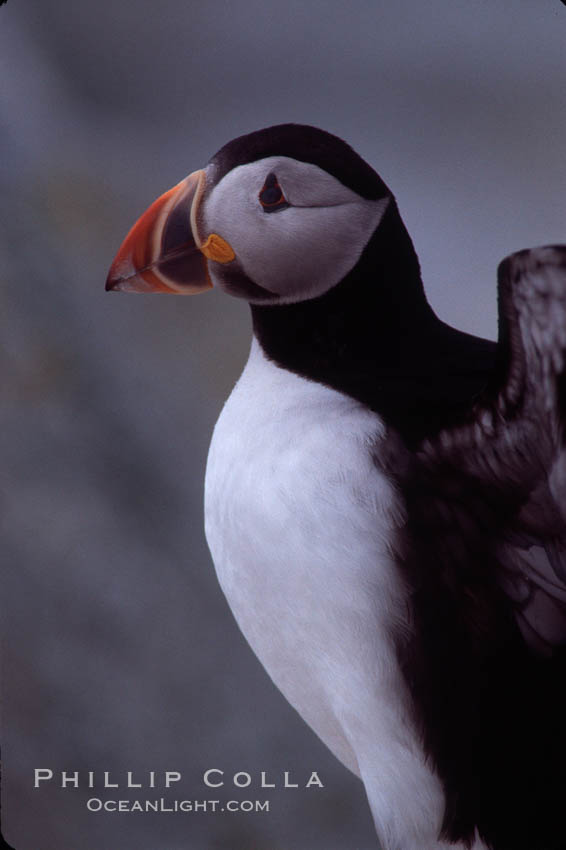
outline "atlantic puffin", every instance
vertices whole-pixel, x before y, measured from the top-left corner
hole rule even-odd
[[[254,333],[248,363],[222,411],[212,438],[205,480],[206,535],[220,583],[241,630],[276,685],[338,759],[363,780],[382,850],[565,850],[566,841],[566,453],[564,447],[566,316],[566,246],[550,246],[520,252],[504,260],[498,270],[499,338],[497,344],[454,329],[436,317],[425,296],[417,256],[390,189],[371,167],[342,139],[309,125],[283,124],[236,138],[149,207],[127,236],[112,265],[107,290],[193,294],[215,287],[250,304]]]

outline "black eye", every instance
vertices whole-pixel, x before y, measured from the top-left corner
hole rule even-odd
[[[265,212],[275,212],[287,208],[289,205],[278,182],[276,175],[272,172],[267,175],[265,182],[259,194],[259,200]]]

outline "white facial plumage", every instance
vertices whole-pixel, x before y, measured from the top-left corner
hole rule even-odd
[[[272,156],[235,168],[225,175],[206,197],[201,208],[202,223],[206,233],[216,233],[229,242],[236,255],[235,263],[253,283],[273,294],[273,298],[262,298],[261,303],[291,303],[319,296],[334,286],[354,267],[384,214],[390,199],[386,197],[375,200],[364,199],[318,166],[282,156]],[[267,214],[259,200],[259,195],[268,174],[275,174],[289,207]],[[230,268],[220,269],[218,263],[209,260],[209,271],[214,285],[223,288],[224,275]],[[214,164],[207,168],[207,180],[214,180]]]

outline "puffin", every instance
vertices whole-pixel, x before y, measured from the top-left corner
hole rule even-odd
[[[238,137],[153,203],[129,231],[112,264],[106,286],[109,291],[194,294],[213,288],[250,303],[253,331],[249,359],[214,428],[205,478],[205,531],[218,579],[241,631],[278,688],[335,756],[363,781],[382,850],[564,850],[566,846],[566,376],[566,246],[546,246],[518,252],[503,260],[498,269],[499,334],[497,344],[451,327],[438,318],[426,298],[417,256],[391,191],[375,170],[342,139],[315,127],[284,123]]]

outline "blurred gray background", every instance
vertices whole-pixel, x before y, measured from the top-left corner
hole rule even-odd
[[[250,330],[246,305],[214,293],[193,299],[105,294],[107,267],[130,225],[150,202],[236,135],[285,120],[313,123],[343,136],[374,165],[394,191],[422,261],[429,298],[442,318],[473,333],[496,336],[495,269],[502,256],[521,247],[566,239],[566,10],[559,0],[310,0],[117,1],[11,0],[0,8],[0,231],[2,383],[3,689],[3,832],[18,850],[377,850],[362,786],[327,751],[280,696],[242,639],[217,585],[202,531],[203,473],[212,426],[246,358]],[[89,789],[32,788],[35,767],[99,772],[180,770],[184,781],[169,798],[271,799],[270,814],[93,814],[84,808]],[[201,771],[210,767],[281,777],[286,769],[301,783],[316,769],[325,783],[324,790],[204,789]],[[106,796],[135,799],[127,790]],[[162,796],[146,789],[138,797]]]

